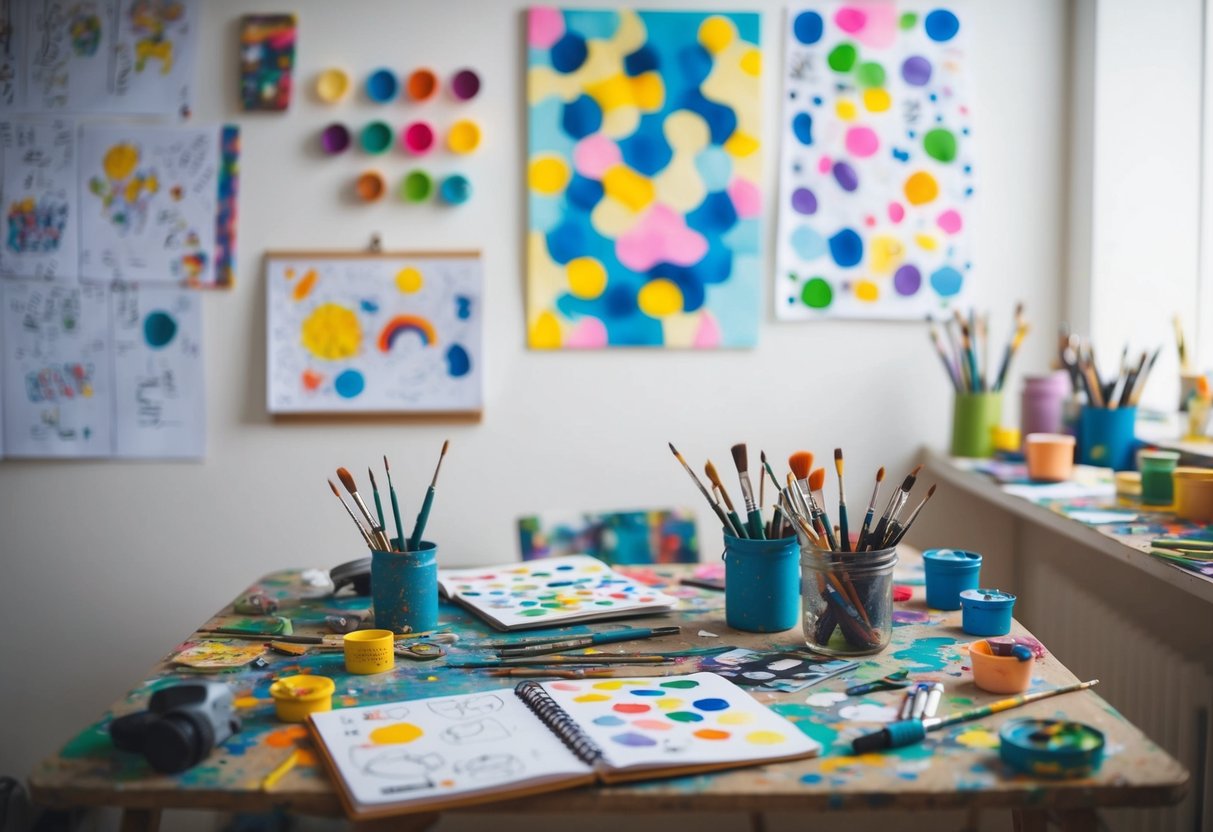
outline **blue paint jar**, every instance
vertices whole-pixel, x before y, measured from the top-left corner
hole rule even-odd
[[[979,575],[982,559],[981,554],[969,551],[950,549],[931,549],[924,552],[923,557],[926,586],[926,601],[929,608],[941,610],[955,610],[960,608],[960,593],[968,589],[976,589],[979,585]]]
[[[376,628],[390,630],[397,633],[429,631],[437,627],[439,601],[436,556],[436,544],[422,540],[417,551],[409,552],[372,551],[371,586]]]
[[[798,625],[800,614],[800,589],[799,544],[795,537],[770,540],[742,539],[724,535],[726,623],[735,629],[752,632],[781,632]]]
[[[960,602],[962,610],[962,627],[965,633],[978,636],[1001,636],[1010,632],[1014,604],[1017,596],[995,589],[968,589],[960,592]]]
[[[1080,415],[1078,438],[1079,461],[1084,464],[1109,468],[1117,471],[1134,470],[1134,454],[1136,449],[1135,426],[1137,407],[1128,407],[1112,409],[1084,406]]]
[[[1088,777],[1099,769],[1104,757],[1105,735],[1094,727],[1083,723],[1051,719],[1017,719],[1005,722],[1000,731],[1000,758],[1010,769],[1036,777],[1065,778]]]

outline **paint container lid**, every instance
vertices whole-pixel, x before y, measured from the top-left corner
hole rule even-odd
[[[401,139],[401,146],[408,153],[412,155],[423,155],[432,149],[435,139],[435,130],[429,123],[422,121],[416,121],[407,125],[402,132]]]
[[[431,98],[436,94],[439,85],[437,75],[431,70],[427,68],[420,68],[413,71],[408,77],[406,84],[407,95],[412,101],[419,102],[425,101]]]
[[[475,97],[480,92],[481,82],[479,75],[472,69],[466,68],[457,71],[452,77],[450,84],[452,95],[460,101],[466,101]]]
[[[464,203],[471,197],[471,185],[467,178],[459,174],[454,174],[446,177],[442,182],[439,191],[443,201],[451,205],[459,205]]]
[[[350,79],[348,74],[340,68],[331,67],[323,70],[317,75],[315,83],[315,94],[320,101],[327,104],[335,104],[342,100],[348,92],[350,85]]]
[[[1015,719],[1004,724],[1000,731],[1000,757],[1005,764],[1016,771],[1039,777],[1067,778],[1088,776],[1099,768],[1104,755],[1105,738],[1102,732],[1087,724],[1064,720],[1042,719]]]
[[[1179,453],[1173,451],[1157,450],[1144,450],[1139,452],[1137,456],[1139,470],[1166,471],[1175,467],[1180,457]]]
[[[470,154],[478,148],[481,140],[481,131],[476,122],[466,119],[461,119],[452,125],[447,135],[447,145],[449,150],[458,154]]]
[[[1025,439],[1026,443],[1031,444],[1056,444],[1072,446],[1076,444],[1075,436],[1067,434],[1045,433],[1029,433]]]
[[[981,568],[982,555],[978,553],[964,550],[948,549],[930,549],[923,552],[924,567],[936,571],[964,571]]]
[[[1017,596],[997,589],[970,589],[961,591],[959,595],[962,606],[970,606],[977,609],[1002,609],[1013,605]]]
[[[420,170],[415,170],[408,173],[401,182],[398,194],[403,201],[417,203],[422,202],[430,198],[433,192],[433,179],[427,172]]]
[[[382,104],[393,100],[399,92],[399,83],[395,73],[386,68],[381,68],[374,71],[367,79],[365,86],[366,94],[371,101]]]
[[[351,142],[350,132],[344,124],[334,122],[323,128],[320,137],[320,142],[323,152],[328,155],[337,155],[347,150]]]
[[[360,200],[366,202],[373,202],[382,197],[386,186],[382,175],[375,171],[367,171],[358,176],[354,184],[355,193]]]

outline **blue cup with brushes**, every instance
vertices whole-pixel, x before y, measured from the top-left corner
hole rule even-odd
[[[416,550],[406,551],[386,551],[376,550],[372,551],[371,584],[375,627],[397,633],[420,632],[436,629],[438,621],[439,595],[438,590],[437,547],[435,543],[423,540],[418,542]],[[393,543],[401,549],[400,542],[397,538]]]
[[[780,632],[798,626],[800,618],[800,580],[799,543],[795,537],[772,539],[744,539],[725,534],[724,539],[726,622],[731,628],[751,632]]]

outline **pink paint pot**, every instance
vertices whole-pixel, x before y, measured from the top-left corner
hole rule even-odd
[[[323,152],[328,155],[339,155],[348,149],[351,142],[350,132],[344,124],[334,122],[323,128],[320,137],[320,142]]]
[[[418,121],[410,123],[404,129],[401,136],[401,147],[408,153],[412,155],[422,155],[430,151],[434,145],[436,136],[434,128],[428,122]]]
[[[459,101],[469,101],[476,96],[480,90],[481,80],[478,74],[473,70],[467,68],[457,71],[452,77],[450,83],[451,94]]]

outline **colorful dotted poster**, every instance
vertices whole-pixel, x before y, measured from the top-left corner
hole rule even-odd
[[[856,5],[833,3],[789,12],[787,33],[775,301],[778,318],[805,321],[822,317],[917,319],[946,309],[960,300],[972,278],[970,226],[974,194],[971,114],[964,88],[963,24],[957,14],[945,7],[905,12],[890,4]]]
[[[755,344],[759,319],[761,225],[760,16],[753,13],[595,11],[534,8],[528,17],[529,193],[527,326],[529,346],[538,349],[590,349],[626,346],[701,348],[746,347]]]

